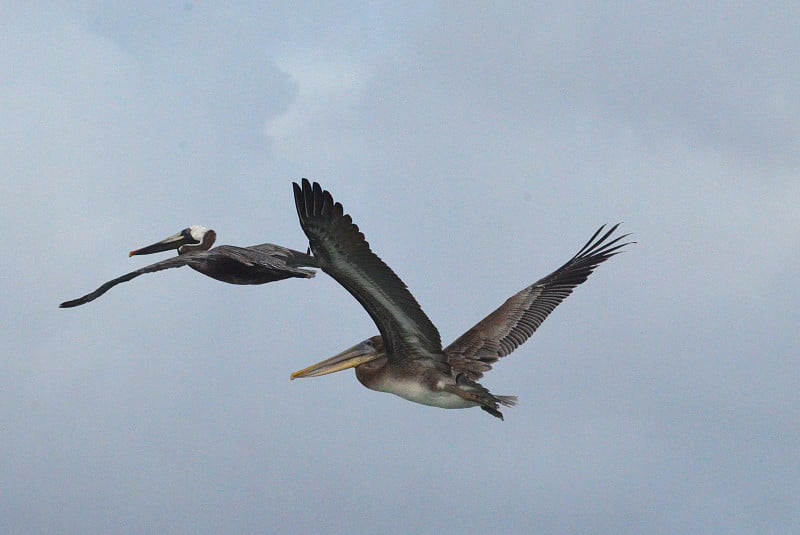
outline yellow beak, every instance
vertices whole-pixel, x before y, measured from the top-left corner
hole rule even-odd
[[[293,379],[307,377],[316,377],[352,368],[373,360],[379,357],[372,346],[369,346],[362,342],[339,354],[296,372],[289,377]]]

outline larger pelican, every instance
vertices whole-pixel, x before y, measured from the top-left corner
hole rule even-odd
[[[106,282],[94,291],[82,297],[61,303],[60,308],[75,307],[93,301],[118,284],[128,281],[143,274],[179,267],[187,266],[207,276],[226,283],[246,285],[259,285],[292,277],[303,278],[315,277],[315,271],[300,267],[316,267],[317,261],[310,255],[274,244],[263,244],[246,247],[223,245],[211,248],[216,239],[216,231],[197,225],[193,225],[172,236],[151,245],[130,252],[129,256],[142,255],[177,249],[178,256],[146,266]]]
[[[628,235],[610,238],[619,225],[614,226],[604,233],[602,226],[571,259],[558,269],[509,298],[506,302],[443,350],[439,333],[400,278],[371,250],[364,236],[327,190],[303,178],[302,185],[294,184],[295,202],[301,225],[310,241],[310,247],[321,269],[332,277],[357,299],[374,321],[380,333],[328,359],[292,374],[291,378],[315,377],[355,367],[356,378],[367,388],[394,394],[411,401],[440,408],[465,408],[478,406],[493,416],[504,419],[498,407],[516,405],[517,397],[495,395],[477,382],[498,359],[509,354],[532,335],[545,319],[579,284],[583,283],[598,265],[618,253],[627,243],[618,243]]]

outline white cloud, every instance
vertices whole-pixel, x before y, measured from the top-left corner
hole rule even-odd
[[[295,161],[305,161],[347,160],[354,154],[355,147],[345,147],[347,132],[353,128],[351,114],[359,102],[360,94],[367,75],[366,66],[359,63],[358,58],[336,57],[330,58],[320,57],[311,50],[298,51],[278,60],[279,67],[288,74],[297,86],[297,94],[289,108],[282,114],[268,121],[266,132],[271,142],[271,148],[277,157]],[[332,139],[337,130],[341,133],[336,139]]]

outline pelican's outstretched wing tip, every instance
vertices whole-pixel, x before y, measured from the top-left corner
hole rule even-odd
[[[407,344],[411,340],[423,340],[427,348],[434,352],[441,352],[441,343],[438,332],[400,278],[372,251],[363,234],[340,203],[335,201],[330,192],[322,188],[319,183],[302,179],[302,195],[295,188],[295,198],[301,226],[309,239],[313,255],[321,261],[320,267],[353,295],[370,315],[389,346],[396,344]]]

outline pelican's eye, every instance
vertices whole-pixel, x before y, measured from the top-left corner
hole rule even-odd
[[[182,231],[182,234],[186,239],[188,243],[197,244],[201,242],[193,236],[190,228],[187,228]]]

